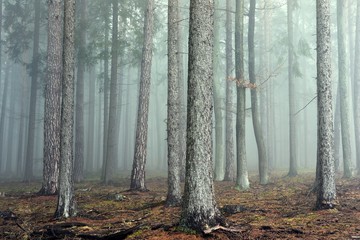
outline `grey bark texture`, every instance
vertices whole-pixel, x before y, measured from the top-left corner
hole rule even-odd
[[[288,37],[288,67],[289,89],[289,142],[290,166],[288,176],[291,177],[298,175],[298,171],[297,152],[296,154],[297,146],[296,140],[297,138],[296,134],[295,101],[295,80],[293,68],[294,68],[294,42],[293,38],[294,34],[293,29],[293,10],[294,6],[293,0],[287,0],[287,15]]]
[[[345,29],[346,23],[346,19],[344,15],[346,8],[345,3],[348,1],[337,0],[337,24],[338,54],[338,70],[340,94],[340,105],[341,137],[343,157],[344,171],[343,176],[347,178],[352,177],[351,160],[351,155],[350,116],[350,99],[349,86],[350,82],[349,75],[349,56],[346,45],[347,39],[347,35]]]
[[[77,58],[77,65],[76,88],[76,95],[75,118],[75,147],[74,170],[74,181],[79,182],[83,180],[84,176],[84,82],[85,66],[86,44],[86,5],[85,0],[79,0],[80,8],[80,21],[79,25],[80,27],[79,42]]]
[[[237,153],[237,171],[236,188],[240,190],[248,189],[250,185],[249,183],[247,166],[246,155],[245,127],[246,115],[245,109],[246,103],[246,88],[241,84],[244,80],[244,54],[243,45],[244,39],[243,35],[244,25],[244,0],[237,0],[236,3],[235,26],[235,61],[236,81],[240,83],[237,88],[237,108],[236,131]]]
[[[74,197],[73,168],[73,136],[74,114],[74,57],[75,53],[74,44],[75,14],[75,0],[64,0],[64,20],[63,65],[62,99],[62,110],[61,115],[62,119],[61,126],[61,148],[60,152],[61,156],[59,182],[59,190],[57,208],[54,216],[60,218],[62,217],[67,218],[76,215],[76,206]]]
[[[139,100],[138,105],[137,124],[136,131],[135,150],[132,170],[130,190],[146,191],[145,180],[145,169],[147,153],[148,120],[150,89],[152,59],[154,18],[154,0],[148,0],[145,16],[144,27],[144,41],[142,55]]]
[[[117,70],[118,68],[118,20],[119,0],[112,0],[113,10],[112,34],[111,57],[111,73],[110,88],[109,111],[109,119],[107,133],[108,140],[107,141],[107,146],[106,163],[103,167],[105,168],[103,183],[109,184],[113,177],[113,173],[117,156],[117,145],[118,141],[116,132],[118,128],[117,127],[118,122],[117,119],[117,94],[119,93],[118,88]]]
[[[355,129],[355,142],[357,147],[356,148],[356,161],[357,173],[359,176],[360,172],[360,0],[357,0],[356,22],[355,46],[354,67],[355,85],[354,84],[355,92],[354,101],[355,105],[354,107],[355,111],[354,115]]]
[[[251,89],[251,100],[252,120],[258,151],[259,166],[260,184],[268,184],[268,161],[266,153],[266,149],[263,134],[261,127],[259,108],[258,99],[257,89]],[[248,41],[249,55],[249,79],[251,84],[256,84],[255,65],[255,49],[254,45],[255,23],[255,14],[256,0],[250,0],[249,17]]]
[[[226,150],[225,154],[226,158],[225,172],[224,181],[231,181],[235,180],[235,166],[234,143],[234,113],[236,112],[234,100],[234,95],[236,84],[235,82],[230,80],[231,75],[232,77],[234,64],[233,57],[233,19],[231,11],[233,9],[233,5],[231,0],[226,0],[226,10],[227,8],[226,17],[226,79],[227,77],[226,84],[226,126],[225,124],[226,132]]]
[[[29,112],[28,135],[26,156],[24,181],[29,181],[33,180],[33,166],[35,135],[36,113],[37,98],[38,72],[39,62],[40,58],[39,54],[40,20],[40,0],[34,0],[35,18],[34,24],[33,45],[33,51],[32,62],[31,79],[30,102]]]
[[[179,8],[178,0],[168,0],[168,99],[167,131],[168,153],[168,191],[166,203],[170,206],[179,205],[181,201],[180,172],[180,127],[180,108],[178,80],[178,60],[177,56],[178,26],[179,22],[178,15],[178,6]]]
[[[45,84],[44,131],[44,144],[43,155],[44,159],[43,172],[43,181],[40,193],[45,195],[56,194],[58,189],[59,164],[60,158],[60,137],[61,115],[61,88],[63,64],[62,52],[63,48],[63,1],[59,0],[54,1],[48,1],[48,35],[47,58],[47,75]]]
[[[334,140],[333,117],[332,94],[332,82],[331,78],[332,74],[331,61],[331,45],[330,22],[330,4],[329,0],[316,0],[317,40],[317,90],[318,112],[318,131],[317,154],[317,158],[316,185],[317,193],[316,208],[321,209],[334,207],[336,196],[334,162]]]
[[[187,123],[187,138],[186,171],[185,186],[180,225],[190,228],[200,230],[217,225],[221,221],[221,216],[216,203],[214,193],[213,177],[212,134],[213,86],[212,82],[213,74],[212,66],[213,62],[213,22],[214,6],[213,1],[193,0],[190,4],[189,52],[188,71],[188,100]]]

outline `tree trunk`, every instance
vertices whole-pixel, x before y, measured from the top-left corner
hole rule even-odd
[[[96,94],[95,90],[96,86],[96,75],[95,68],[92,66],[89,71],[89,106],[89,114],[88,119],[89,117],[88,130],[88,137],[87,141],[88,148],[86,161],[87,165],[86,169],[89,171],[93,171],[93,164],[95,155],[94,152],[99,150],[96,149],[95,142],[95,133],[96,129],[95,122],[95,113],[96,97],[95,99]]]
[[[318,111],[318,132],[317,155],[316,185],[317,191],[316,209],[333,208],[336,198],[334,162],[334,155],[333,150],[334,142],[333,117],[331,77],[332,73],[331,62],[331,46],[330,23],[330,4],[329,0],[316,0],[317,26],[317,89]]]
[[[293,11],[294,5],[293,0],[287,0],[287,15],[288,37],[288,67],[289,89],[289,142],[290,166],[288,176],[291,177],[298,175],[298,170],[297,155],[296,151],[297,145],[296,141],[297,139],[296,133],[295,102],[295,79],[293,70],[294,66],[294,48],[293,43],[294,45],[293,37],[294,33],[293,32]]]
[[[357,0],[356,24],[355,48],[354,70],[355,82],[354,89],[355,87],[355,94],[354,98],[355,108],[354,106],[355,111],[354,115],[355,121],[354,119],[355,125],[355,142],[357,147],[356,148],[356,158],[357,174],[360,175],[360,0]]]
[[[130,189],[133,190],[146,191],[145,180],[145,169],[147,149],[148,121],[149,102],[150,92],[150,87],[152,55],[153,34],[154,6],[154,0],[148,0],[147,5],[145,16],[144,27],[144,43],[143,47],[141,67],[140,86],[140,90],[138,108],[135,148],[134,158],[132,171],[131,178],[131,182]]]
[[[207,226],[212,227],[221,222],[221,217],[214,197],[213,174],[212,127],[213,87],[212,83],[213,73],[213,20],[214,6],[212,1],[192,0],[190,4],[189,52],[188,96],[187,129],[186,177],[183,203],[180,224],[186,227],[198,230],[202,230]]]
[[[252,88],[251,93],[251,100],[252,118],[255,136],[258,150],[259,166],[260,184],[268,184],[268,165],[265,146],[262,129],[261,128],[260,116],[259,112],[257,90]],[[249,17],[248,43],[249,51],[249,79],[252,84],[256,85],[255,66],[255,55],[254,44],[255,22],[255,12],[256,0],[250,0]]]
[[[3,171],[2,166],[4,163],[4,161],[5,157],[3,153],[5,148],[4,143],[5,136],[4,132],[5,128],[5,120],[7,103],[8,99],[8,95],[10,91],[8,90],[9,86],[9,80],[10,64],[6,64],[4,82],[4,87],[2,95],[1,108],[0,127],[0,173]]]
[[[43,181],[40,193],[46,195],[56,194],[58,189],[58,180],[59,170],[58,166],[60,159],[60,136],[61,114],[61,93],[62,69],[63,31],[63,0],[48,1],[48,31],[47,64],[47,75],[45,87],[44,132],[44,148],[43,152],[44,156],[43,175]]]
[[[224,84],[224,80],[220,73],[220,26],[221,28],[220,21],[220,14],[219,10],[215,10],[214,17],[216,20],[214,23],[214,58],[213,62],[214,76],[213,80],[214,90],[214,104],[215,126],[215,181],[221,181],[224,179],[225,169],[225,149],[224,120],[223,111],[225,108],[224,103],[224,98],[222,89]],[[219,9],[219,1],[215,1],[215,9]]]
[[[341,171],[340,170],[340,157],[341,137],[341,125],[340,106],[340,88],[339,83],[338,81],[337,88],[336,101],[334,119],[334,154],[335,168],[335,172]]]
[[[61,127],[61,156],[59,182],[59,190],[57,206],[55,217],[59,218],[62,217],[67,218],[76,215],[76,211],[74,195],[73,177],[73,136],[74,114],[74,51],[74,38],[75,16],[75,0],[64,0],[64,31],[63,54],[63,69],[62,96]]]
[[[112,180],[113,174],[113,170],[115,166],[115,162],[117,154],[117,147],[118,139],[116,138],[117,134],[117,104],[118,84],[117,74],[118,56],[118,11],[119,9],[118,4],[118,0],[113,0],[113,13],[112,34],[111,57],[111,73],[110,88],[109,111],[109,120],[107,132],[107,137],[108,137],[106,149],[107,153],[106,154],[106,164],[103,166],[105,170],[103,182],[107,185]]]
[[[236,188],[240,190],[241,189],[249,189],[248,169],[247,171],[245,136],[245,127],[246,115],[245,111],[246,101],[246,96],[245,87],[241,84],[244,80],[244,65],[243,36],[244,22],[243,24],[244,12],[244,0],[237,0],[236,3],[235,26],[235,61],[236,81],[238,82],[237,93],[237,110],[236,131],[237,153],[237,171]]]
[[[224,180],[229,181],[233,181],[235,178],[235,167],[234,144],[234,112],[236,112],[234,101],[235,82],[228,79],[226,81],[226,163]],[[233,5],[231,0],[226,0],[226,10],[227,8],[226,17],[226,78],[230,78],[232,76],[234,64],[233,61],[233,25],[232,23],[233,19],[231,11],[233,9]]]
[[[180,204],[181,200],[180,175],[180,150],[179,146],[180,136],[179,127],[180,123],[179,112],[179,106],[178,75],[177,41],[178,31],[178,21],[179,21],[177,12],[179,7],[178,0],[168,0],[168,102],[167,131],[168,153],[168,186],[167,205],[172,206]]]
[[[344,29],[346,25],[346,21],[344,14],[346,7],[344,3],[348,1],[337,0],[337,23],[338,31],[337,29],[338,39],[338,70],[340,93],[340,107],[341,135],[343,155],[344,171],[343,177],[348,178],[352,177],[351,162],[351,154],[350,131],[350,114],[349,77],[349,58],[346,47],[347,37],[346,33]]]
[[[37,94],[38,68],[40,59],[39,52],[39,46],[40,24],[40,4],[41,4],[40,0],[34,0],[35,18],[34,26],[33,45],[32,67],[31,78],[31,83],[30,102],[29,115],[28,134],[27,147],[25,168],[25,172],[24,181],[31,181],[33,178],[33,166],[35,136],[36,111],[37,98]]]
[[[80,16],[80,28],[79,41],[77,61],[76,93],[76,105],[75,112],[76,110],[75,119],[75,141],[74,176],[74,181],[79,182],[83,180],[84,176],[84,113],[84,81],[86,49],[86,0],[82,0],[79,2],[81,7]]]
[[[106,167],[107,163],[107,147],[108,135],[109,113],[109,60],[109,28],[110,22],[108,14],[105,14],[105,24],[104,29],[105,27],[104,40],[105,45],[104,49],[105,53],[104,54],[104,89],[103,87],[104,95],[104,115],[103,136],[103,157],[102,161],[103,163],[101,179],[103,181],[105,181]]]

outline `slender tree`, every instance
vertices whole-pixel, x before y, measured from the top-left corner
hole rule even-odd
[[[221,16],[219,10],[215,10],[214,17],[216,21],[214,23],[214,63],[213,61],[214,75],[213,81],[214,89],[214,104],[215,126],[215,181],[221,181],[224,179],[225,169],[225,153],[224,116],[223,112],[225,108],[225,103],[222,88],[223,90],[224,79],[221,75],[220,68],[220,32],[221,22],[220,20]],[[215,5],[215,9],[219,9],[219,5],[220,1],[214,1]]]
[[[268,165],[265,144],[263,136],[263,132],[261,128],[260,116],[259,111],[257,90],[252,88],[251,93],[251,105],[253,126],[258,149],[259,167],[260,180],[260,184],[268,184]],[[249,16],[248,35],[249,60],[249,77],[250,83],[256,85],[255,66],[255,51],[254,44],[255,22],[255,14],[256,0],[250,0]]]
[[[244,81],[244,66],[243,35],[243,31],[244,25],[243,21],[244,15],[244,0],[237,0],[236,3],[235,26],[235,62],[236,80],[238,84],[237,91],[237,108],[236,131],[237,153],[237,171],[236,188],[240,190],[241,189],[249,189],[249,183],[247,166],[246,157],[245,134],[245,125],[246,115],[245,111],[246,97],[245,86],[243,85]]]
[[[147,149],[148,121],[149,102],[150,92],[151,69],[152,59],[152,52],[154,20],[154,0],[148,0],[146,9],[144,25],[144,42],[143,46],[141,66],[140,87],[138,107],[137,122],[136,132],[135,149],[131,179],[130,189],[133,190],[146,191],[145,180],[145,169]]]
[[[235,82],[227,78],[226,85],[226,163],[224,180],[230,181],[235,179],[235,171],[234,140],[234,112],[237,112],[234,108],[234,98]],[[232,75],[234,66],[233,59],[233,22],[232,24],[233,19],[231,11],[233,7],[232,0],[226,0],[226,54],[226,77],[228,78]]]
[[[24,181],[31,181],[33,178],[33,162],[35,146],[34,147],[35,139],[35,130],[36,114],[37,96],[38,76],[39,72],[38,71],[40,58],[39,54],[39,50],[40,24],[40,6],[41,0],[35,0],[34,2],[35,16],[33,38],[33,46],[31,78],[30,104],[29,113],[28,133],[27,144]]]
[[[334,151],[333,153],[334,140],[332,95],[331,78],[332,74],[331,61],[331,45],[330,22],[330,0],[317,0],[316,3],[317,39],[317,87],[318,113],[318,126],[317,159],[316,184],[317,192],[316,208],[321,209],[334,207],[336,196],[334,162]]]
[[[213,73],[212,67],[213,59],[213,19],[214,7],[213,0],[208,1],[196,0],[190,2],[189,55],[188,100],[187,139],[186,172],[184,196],[181,218],[181,225],[198,230],[202,230],[207,226],[211,227],[216,225],[222,220],[215,199],[214,195],[212,159],[212,115],[213,87],[212,83]]]
[[[108,141],[107,139],[106,158],[107,156],[106,163],[103,167],[105,171],[103,175],[103,181],[106,185],[112,180],[113,174],[113,169],[115,166],[115,162],[117,154],[117,144],[118,140],[116,130],[117,132],[117,105],[118,83],[117,75],[118,55],[118,22],[119,0],[112,0],[113,11],[112,34],[111,57],[111,69],[110,90],[109,113],[107,135]]]
[[[1,156],[0,163],[0,174],[2,171],[2,165],[5,158],[4,157],[3,153],[4,153],[3,149],[5,149],[4,139],[5,131],[5,122],[6,110],[8,99],[8,95],[10,91],[8,91],[9,85],[9,78],[10,64],[7,63],[5,69],[4,83],[2,95],[1,108],[0,127],[0,158]]]
[[[295,89],[294,64],[294,42],[293,38],[294,34],[293,29],[293,12],[294,4],[293,0],[287,0],[287,16],[288,38],[288,67],[289,89],[288,95],[289,97],[289,144],[290,150],[289,148],[290,160],[290,167],[288,175],[290,177],[296,176],[298,173],[298,166],[296,152],[297,143],[296,142],[296,126],[295,119],[296,121],[295,114]]]
[[[62,95],[61,122],[61,148],[60,152],[61,156],[59,182],[59,191],[58,195],[57,208],[55,213],[55,217],[62,217],[67,218],[76,215],[76,209],[74,196],[73,177],[73,135],[74,113],[74,55],[74,40],[75,18],[75,0],[64,0],[64,28],[63,51],[63,70]]]
[[[75,147],[74,170],[74,182],[80,182],[84,177],[84,127],[84,84],[85,64],[86,42],[86,0],[80,0],[78,4],[82,7],[80,9],[79,38],[79,42],[77,56],[77,65],[76,88],[76,92],[75,125]]]
[[[60,135],[61,113],[61,92],[62,70],[63,29],[63,1],[59,0],[54,1],[48,1],[48,35],[47,58],[47,76],[45,84],[45,99],[44,122],[44,147],[43,152],[44,156],[43,175],[43,180],[42,187],[40,191],[41,194],[48,195],[57,193],[58,187],[58,182],[60,154]]]
[[[348,178],[352,176],[351,163],[350,123],[350,110],[349,81],[349,57],[346,45],[347,39],[347,35],[345,29],[346,19],[344,15],[346,8],[345,3],[348,1],[337,0],[337,21],[338,53],[339,84],[340,92],[340,111],[341,133],[342,150],[343,154],[344,172],[344,177]]]
[[[355,46],[354,67],[355,84],[354,89],[355,87],[355,94],[354,98],[355,108],[354,106],[355,111],[354,115],[355,119],[355,142],[357,147],[356,148],[356,161],[357,173],[359,176],[360,172],[360,0],[357,0],[356,22]]]
[[[178,77],[178,68],[177,47],[178,25],[179,23],[177,11],[178,7],[178,0],[168,0],[168,105],[167,128],[168,154],[168,186],[167,205],[173,206],[179,204],[181,200],[180,175],[180,149],[179,143],[180,139],[179,132],[179,104]]]

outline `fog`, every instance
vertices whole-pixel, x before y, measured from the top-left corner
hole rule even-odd
[[[7,181],[12,180],[29,181],[41,179],[43,173],[44,125],[44,93],[46,77],[47,33],[47,7],[45,0],[41,0],[39,34],[38,38],[39,48],[38,56],[33,58],[34,42],[35,10],[32,1],[2,0],[0,84],[0,180]],[[279,0],[267,1],[258,0],[255,19],[255,66],[257,86],[254,90],[246,88],[246,157],[250,174],[258,174],[258,152],[252,123],[250,91],[258,91],[262,129],[271,172],[288,172],[290,155],[289,124],[288,30],[286,1]],[[105,52],[106,43],[111,48],[112,11],[108,1],[98,0],[87,1],[85,24],[80,18],[81,3],[77,5],[76,43],[76,72],[80,58],[85,64],[83,109],[84,179],[100,179],[104,161],[104,103],[105,79],[104,61],[111,58],[110,53]],[[145,0],[123,0],[119,6],[119,20],[117,80],[117,124],[116,129],[118,136],[113,178],[130,178],[134,156],[141,64],[141,53],[144,37],[143,33]],[[315,171],[317,148],[316,50],[316,22],[315,1],[294,1],[293,22],[294,34],[293,38],[295,91],[294,96],[295,136],[296,140],[295,152],[299,172]],[[167,0],[155,0],[153,51],[148,125],[147,154],[146,168],[149,176],[167,175],[167,96],[168,92],[167,71]],[[218,91],[220,98],[213,101],[221,101],[225,107],[226,91],[226,81],[235,76],[226,76],[226,34],[225,30],[226,10],[225,1],[218,1],[215,15],[219,33],[217,60],[218,66],[214,74],[216,85],[213,90]],[[350,95],[350,103],[351,169],[355,168],[355,157],[356,151],[352,97],[354,76],[355,9],[350,2],[345,15],[347,40],[346,47],[350,59],[347,74],[350,83],[347,90]],[[189,12],[189,1],[182,0],[180,13],[181,57],[183,68],[181,72],[183,81],[178,84],[187,87],[187,48]],[[336,2],[332,0],[332,54],[334,107],[338,96],[338,51]],[[244,32],[245,80],[248,80],[248,52],[247,37],[248,16],[244,18]],[[37,74],[35,112],[31,112],[31,87],[34,83],[35,70]],[[220,109],[223,120],[222,132],[224,159],[225,155],[225,109]],[[341,140],[335,141],[340,147],[338,172],[343,169]],[[214,159],[218,139],[215,139],[215,114],[214,117]],[[33,176],[26,178],[27,165],[33,170]],[[81,31],[85,31],[86,42],[80,42]],[[31,126],[30,115],[35,113],[35,125]],[[33,137],[28,137],[31,129],[35,130]],[[85,48],[84,54],[79,54],[79,48]],[[248,1],[245,1],[245,11],[248,12]],[[106,28],[109,35],[107,41],[105,37]],[[182,101],[186,103],[186,96],[181,96]],[[34,70],[34,60],[39,66]],[[180,119],[185,123],[186,119]]]

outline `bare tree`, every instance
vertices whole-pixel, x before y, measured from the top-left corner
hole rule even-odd
[[[178,23],[178,6],[179,8],[178,0],[168,0],[168,106],[167,129],[168,153],[168,186],[167,205],[173,206],[174,205],[178,205],[181,201],[180,174],[180,147],[179,143],[180,139],[180,129],[179,106],[178,73],[179,75],[178,66],[177,49]]]
[[[35,0],[34,3],[35,13],[35,17],[33,39],[33,52],[32,61],[31,80],[30,103],[29,114],[28,133],[27,146],[25,168],[25,172],[24,181],[31,181],[33,178],[33,166],[35,135],[36,110],[37,101],[38,71],[40,58],[39,53],[39,48],[40,26],[40,0]]]
[[[259,166],[260,184],[268,184],[268,162],[266,152],[265,144],[263,136],[263,132],[261,128],[260,116],[259,111],[257,89],[251,89],[251,105],[253,126],[258,150]],[[256,0],[250,0],[249,17],[248,41],[249,55],[249,77],[250,83],[256,85],[255,66],[255,51],[254,44],[255,22],[255,14]]]
[[[341,133],[342,150],[343,154],[344,172],[344,177],[348,178],[352,176],[351,163],[351,154],[350,131],[350,111],[349,80],[349,57],[346,45],[347,39],[347,35],[344,29],[346,25],[346,19],[344,15],[346,8],[345,3],[348,1],[337,0],[337,21],[338,53],[339,84],[340,102],[340,111]]]
[[[154,8],[154,0],[147,0],[147,6],[145,15],[144,28],[144,42],[142,55],[139,98],[138,107],[137,124],[136,131],[135,150],[132,171],[131,178],[131,182],[130,189],[133,190],[146,191],[145,180],[145,171],[147,148],[148,124],[149,101],[150,93],[151,67],[152,63],[152,59],[154,18],[153,14]]]
[[[227,78],[226,85],[226,155],[226,163],[224,180],[229,181],[235,179],[235,167],[234,144],[234,112],[237,112],[234,108],[234,98],[235,82]],[[233,7],[232,0],[226,0],[226,10],[227,8],[226,17],[226,77],[229,78],[232,74],[234,65],[233,58],[233,25],[232,23],[233,19],[231,11]]]
[[[293,20],[294,0],[287,0],[287,15],[288,37],[288,67],[289,89],[289,144],[290,150],[289,148],[290,160],[290,167],[288,175],[290,177],[296,176],[298,173],[298,166],[296,152],[297,145],[296,140],[297,139],[296,134],[295,101],[295,84],[294,69],[293,71],[294,65],[294,45],[293,34],[294,36],[293,27]]]
[[[355,64],[354,68],[355,74],[354,73],[355,79],[355,94],[354,98],[355,108],[354,106],[355,111],[354,115],[355,119],[355,131],[356,153],[357,173],[359,176],[360,172],[360,0],[357,0],[356,24],[355,50],[355,57],[354,64]]]
[[[317,160],[316,183],[317,193],[316,208],[320,209],[333,207],[336,199],[334,160],[334,140],[333,115],[331,78],[332,74],[331,61],[331,45],[330,22],[330,0],[316,0],[317,40],[317,88],[318,110],[318,132],[317,155]]]
[[[243,46],[244,38],[243,40],[244,18],[244,0],[237,0],[236,3],[235,26],[235,61],[236,81],[238,82],[237,93],[237,108],[236,131],[237,153],[237,170],[236,189],[249,189],[249,183],[246,156],[245,133],[245,127],[246,115],[245,111],[246,101],[246,89],[243,85],[244,79],[244,55]]]
[[[59,191],[58,195],[57,208],[55,213],[55,217],[65,217],[65,218],[76,215],[76,211],[74,195],[73,176],[73,136],[74,114],[74,54],[74,39],[75,17],[75,0],[64,0],[64,31],[63,54],[63,67],[62,98],[61,127],[61,148],[60,152],[61,156],[59,182]]]
[[[59,164],[60,158],[60,136],[61,114],[61,89],[63,62],[62,54],[63,46],[63,1],[59,0],[54,1],[48,1],[48,31],[47,62],[47,76],[45,86],[44,134],[44,148],[43,152],[44,156],[43,175],[43,181],[40,193],[45,195],[57,193],[58,187]]]
[[[211,227],[216,225],[220,222],[221,218],[214,196],[213,176],[212,135],[212,127],[213,87],[212,83],[213,73],[212,67],[213,59],[213,19],[214,7],[213,0],[208,1],[196,0],[190,2],[189,55],[188,101],[187,124],[187,142],[186,169],[185,188],[180,225],[199,230],[203,230],[205,226]]]

